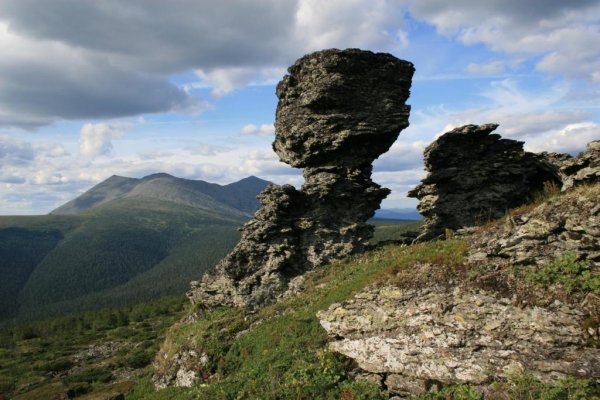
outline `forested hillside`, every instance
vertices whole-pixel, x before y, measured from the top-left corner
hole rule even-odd
[[[269,183],[253,177],[225,186],[176,178],[162,173],[139,179],[112,177],[59,209],[74,212],[59,212],[44,216],[0,217],[0,321],[36,319],[110,306],[128,305],[173,294],[181,294],[188,288],[190,280],[196,279],[205,271],[210,268],[234,246],[239,237],[238,227],[242,225],[251,211],[258,206],[256,195]]]

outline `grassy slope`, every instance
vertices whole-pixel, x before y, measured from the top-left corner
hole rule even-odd
[[[325,267],[308,275],[307,291],[298,296],[268,307],[246,318],[236,309],[224,308],[211,311],[195,323],[177,325],[172,328],[157,360],[162,360],[165,354],[172,354],[180,348],[199,347],[208,354],[215,369],[207,372],[223,377],[208,385],[199,385],[189,389],[170,388],[156,393],[148,380],[144,380],[132,390],[127,399],[224,399],[247,398],[276,399],[316,398],[325,399],[368,399],[387,398],[385,394],[370,384],[352,382],[347,373],[348,361],[339,356],[325,351],[327,338],[316,317],[317,311],[328,308],[331,304],[347,299],[367,285],[395,276],[400,269],[409,269],[416,261],[444,262],[451,266],[459,264],[467,246],[462,241],[448,241],[408,247],[390,246]],[[449,267],[443,274],[452,275],[454,271]],[[237,335],[248,328],[246,333]]]
[[[62,218],[51,216],[43,216],[39,217],[0,217],[0,316],[14,317],[17,306],[17,296],[37,266],[56,246],[69,231],[74,230],[81,220],[75,217]]]
[[[407,232],[418,232],[423,223],[422,221],[402,220],[374,220],[369,222],[376,227],[371,243],[376,243],[384,241],[393,241],[402,240]]]
[[[459,282],[469,287],[479,288],[477,278],[482,272],[481,266],[469,266],[463,261],[469,245],[466,241],[457,239],[406,246],[392,245],[327,266],[307,274],[306,291],[297,296],[267,307],[252,315],[245,315],[238,309],[222,308],[204,312],[196,322],[176,324],[170,331],[156,359],[159,373],[168,373],[172,366],[164,360],[182,349],[193,349],[209,357],[208,369],[201,372],[207,376],[214,376],[214,380],[188,388],[170,388],[155,392],[149,377],[141,381],[128,395],[127,399],[241,399],[249,398],[272,399],[367,399],[389,398],[387,394],[371,384],[353,382],[348,372],[352,367],[347,359],[326,350],[327,338],[316,317],[317,311],[326,309],[334,303],[346,300],[366,286],[383,282],[401,287],[422,287],[426,285]],[[531,375],[525,374],[497,384],[498,393],[504,393],[512,399],[599,399],[600,388],[591,381],[567,379],[557,387],[550,387],[539,382]],[[551,286],[531,278],[529,268],[513,266],[505,271],[507,281],[526,282],[529,289],[556,295],[569,287]],[[476,391],[464,384],[426,395],[425,399],[481,399]],[[587,274],[568,278],[588,279]],[[576,290],[590,291],[585,285]],[[574,269],[565,267],[563,274]]]
[[[348,299],[367,285],[390,281],[402,287],[469,278],[470,274],[462,262],[468,245],[461,239],[410,246],[388,246],[329,265],[308,274],[304,293],[263,309],[256,314],[244,316],[239,309],[221,308],[206,312],[197,322],[173,325],[162,341],[162,334],[167,324],[182,316],[175,311],[152,311],[152,307],[134,316],[130,311],[125,323],[117,310],[88,314],[99,316],[90,318],[66,317],[34,325],[33,334],[26,326],[0,332],[0,392],[22,387],[18,399],[47,398],[81,386],[93,392],[83,395],[82,399],[98,399],[97,395],[117,391],[126,392],[127,400],[242,399],[321,399],[367,400],[388,399],[388,394],[371,384],[354,382],[348,372],[353,368],[350,361],[325,349],[328,339],[316,316],[317,311],[328,308],[331,304]],[[217,376],[212,382],[187,388],[170,388],[156,392],[151,381],[152,367],[141,367],[156,350],[161,342],[163,346],[156,359],[160,368],[169,368],[162,361],[165,354],[172,354],[182,348],[201,348],[209,357],[213,368],[204,372]],[[45,371],[53,367],[52,360],[71,359],[77,350],[110,340],[127,340],[130,344],[113,356],[101,360],[92,359],[67,374],[47,375]],[[564,389],[549,389],[528,375],[506,385],[507,393],[514,393],[513,399],[544,398],[548,400],[593,398],[586,382],[572,382],[583,395],[566,397]],[[458,386],[430,395],[427,399],[478,399],[477,394],[467,386]],[[121,373],[134,363],[135,378]],[[414,267],[419,263],[430,263],[434,266],[427,270]],[[136,364],[138,357],[143,362]]]

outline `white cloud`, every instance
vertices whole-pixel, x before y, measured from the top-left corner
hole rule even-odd
[[[249,85],[258,85],[275,84],[282,78],[285,73],[285,68],[281,67],[263,67],[259,68],[251,66],[242,66],[238,67],[230,67],[206,69],[199,69],[195,71],[196,75],[203,81],[190,84],[186,86],[190,88],[199,87],[213,87],[212,96],[217,99],[241,87]]]
[[[556,152],[563,152],[575,154],[583,150],[589,142],[596,140],[600,140],[600,125],[592,122],[582,122],[578,123],[569,124],[558,130],[549,132],[545,135],[527,140],[525,147],[527,151],[539,152],[543,151]]]
[[[81,156],[88,159],[92,159],[104,155],[108,155],[113,151],[112,139],[122,137],[124,132],[110,125],[101,123],[97,124],[88,123],[83,125],[80,131],[79,147]]]
[[[377,172],[404,171],[422,167],[423,163],[423,152],[428,142],[424,141],[406,142],[402,140],[402,135],[399,140],[393,144],[389,151],[385,153],[378,159],[374,162],[374,171]]]
[[[25,178],[21,177],[22,176],[10,175],[0,175],[0,182],[4,183],[13,184],[22,184],[26,182]]]
[[[155,0],[131,0],[126,3],[116,0],[107,0],[100,3],[75,0],[59,0],[41,3],[33,0],[3,0],[0,12],[0,46],[3,50],[0,66],[0,125],[32,129],[60,120],[111,118],[177,110],[200,110],[207,106],[190,93],[191,89],[208,85],[213,88],[213,96],[218,98],[244,85],[272,83],[280,79],[287,65],[307,52],[329,47],[360,47],[380,51],[393,51],[408,46],[408,34],[401,29],[403,9],[393,0],[332,0],[327,2],[312,0],[234,0],[218,3],[208,0],[173,0],[168,2]],[[170,75],[195,71],[202,81],[178,86],[172,83]]]
[[[408,45],[408,39],[406,35],[400,28],[402,24],[402,10],[394,1],[378,0],[365,1],[361,0],[300,0],[295,15],[295,36],[305,52],[334,47],[343,48],[352,47],[365,48],[380,51],[386,51],[397,50]]]
[[[9,164],[14,165],[21,165],[29,163],[34,160],[35,156],[34,148],[31,143],[18,140],[5,136],[0,136],[0,160],[2,160],[2,167]]]
[[[600,3],[593,0],[564,1],[560,0],[535,0],[531,1],[511,0],[498,0],[475,2],[468,0],[458,0],[450,2],[442,0],[408,0],[409,7],[415,16],[434,25],[441,34],[457,38],[467,45],[482,44],[486,45],[493,51],[516,57],[526,56],[533,60],[541,56],[536,68],[544,72],[557,73],[567,77],[591,79],[600,67],[600,48],[597,44],[600,40]]]
[[[240,130],[240,133],[244,135],[254,135],[267,137],[275,135],[275,129],[273,124],[262,124],[259,126],[253,123],[244,125]]]
[[[506,63],[501,60],[497,60],[484,63],[480,64],[472,63],[467,66],[466,71],[471,74],[486,75],[496,75],[504,73],[506,70]]]
[[[227,152],[233,150],[230,147],[213,145],[212,144],[200,143],[202,144],[197,144],[192,147],[186,149],[192,154],[206,156],[212,156],[216,155],[220,153]]]

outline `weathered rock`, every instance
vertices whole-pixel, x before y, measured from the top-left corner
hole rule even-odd
[[[276,136],[273,148],[282,161],[296,167],[304,167],[305,183],[300,191],[289,185],[271,185],[258,196],[263,206],[244,227],[241,240],[231,253],[217,265],[214,272],[203,276],[201,282],[194,282],[188,295],[192,302],[213,306],[225,304],[253,308],[275,301],[285,292],[291,279],[317,266],[364,249],[373,231],[366,223],[390,191],[371,181],[372,161],[390,148],[402,129],[408,126],[409,106],[405,106],[414,70],[412,64],[386,54],[351,49],[321,51],[304,56],[295,63],[277,87],[278,103],[276,121]]]
[[[171,357],[161,351],[155,361],[155,366],[157,370],[153,377],[153,381],[157,389],[162,389],[172,385],[180,387],[190,387],[199,380],[205,380],[209,379],[211,375],[208,366],[209,361],[207,355],[200,349],[193,349],[189,348],[180,351]],[[167,357],[169,357],[168,362],[164,362]]]
[[[591,187],[573,191],[551,198],[530,210],[507,216],[504,223],[499,223],[490,226],[475,235],[471,241],[471,249],[469,258],[472,263],[483,263],[487,265],[543,265],[568,252],[573,253],[579,259],[590,263],[594,268],[600,268],[600,184]]]
[[[368,373],[384,375],[387,388],[400,395],[425,393],[435,381],[445,385],[466,383],[476,386],[482,386],[527,369],[544,382],[553,383],[566,375],[600,379],[600,349],[586,346],[586,332],[583,324],[584,312],[557,302],[549,307],[522,307],[509,298],[499,298],[493,293],[449,286],[414,289],[400,289],[394,286],[369,287],[352,299],[334,305],[318,314],[321,324],[331,337],[330,348],[355,360],[360,368]]]
[[[490,134],[499,126],[494,124],[466,125],[447,132],[425,149],[425,165],[429,175],[421,183],[407,195],[420,199],[418,210],[424,217],[423,233],[419,236],[418,241],[428,240],[444,236],[446,229],[456,230],[465,227],[479,225],[500,217],[510,208],[516,207],[531,200],[535,193],[543,191],[545,182],[555,182],[560,187],[560,180],[557,169],[543,157],[523,150],[523,142],[502,138],[496,134]]]
[[[581,184],[587,184],[600,182],[600,140],[589,142],[586,150],[575,157],[564,154],[550,153],[542,153],[542,155],[551,163],[557,166],[563,183],[562,190],[567,190],[572,188]]]

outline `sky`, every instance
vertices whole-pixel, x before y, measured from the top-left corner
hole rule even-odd
[[[410,124],[390,150],[375,162],[373,180],[392,190],[382,208],[415,208],[416,201],[405,196],[424,176],[422,153],[425,147],[442,133],[464,124],[499,123],[498,134],[525,142],[526,151],[554,151],[578,154],[590,140],[600,140],[600,0],[225,0],[217,2],[210,0],[0,0],[0,215],[45,214],[114,174],[137,178],[158,172],[224,184],[252,175],[278,183],[302,184],[301,171],[280,162],[270,147],[274,138],[275,86],[290,65],[303,54],[327,48],[357,48],[388,53],[414,63],[416,70],[408,103],[412,106]]]

